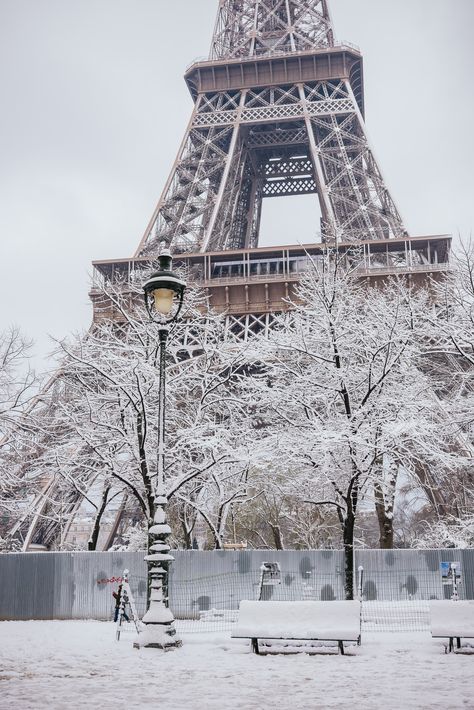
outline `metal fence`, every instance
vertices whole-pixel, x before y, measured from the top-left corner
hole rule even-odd
[[[241,599],[258,599],[261,563],[265,561],[278,561],[281,571],[280,584],[263,587],[263,599],[286,600],[314,599],[327,601],[344,598],[343,576],[344,556],[342,551],[262,551],[174,551],[175,560],[170,569],[170,603],[181,631],[230,630]],[[146,566],[141,552],[124,552],[102,553],[77,552],[73,553],[29,553],[0,555],[0,619],[112,619],[114,603],[112,595],[125,568],[130,571],[130,583],[140,615],[145,611],[146,589]],[[362,589],[363,607],[362,617],[365,630],[379,630],[420,631],[428,629],[428,600],[450,598],[452,591],[451,585],[443,583],[440,570],[441,562],[458,562],[461,570],[460,598],[474,599],[474,550],[451,550],[360,550],[355,553],[355,568],[363,567]]]

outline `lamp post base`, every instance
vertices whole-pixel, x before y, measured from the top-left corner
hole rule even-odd
[[[163,645],[158,643],[143,644],[139,642],[134,642],[133,646],[135,649],[148,648],[152,648],[161,650],[165,652],[171,651],[176,649],[182,647],[182,640],[177,640],[177,641]]]
[[[166,651],[181,647],[182,645],[182,640],[177,636],[173,627],[171,627],[159,624],[148,624],[140,634],[138,639],[134,644],[134,648],[156,648]]]

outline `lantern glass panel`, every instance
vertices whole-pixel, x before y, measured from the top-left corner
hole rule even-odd
[[[159,288],[153,291],[155,308],[157,312],[164,316],[168,316],[170,313],[173,306],[173,302],[175,294],[173,290],[166,288]]]

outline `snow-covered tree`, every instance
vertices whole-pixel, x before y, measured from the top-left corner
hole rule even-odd
[[[432,388],[433,406],[433,416],[441,417],[443,424],[443,435],[447,444],[444,448],[458,464],[450,470],[436,465],[426,468],[420,467],[420,478],[423,482],[430,506],[422,511],[427,519],[423,533],[425,543],[436,546],[440,530],[451,531],[459,519],[461,528],[474,511],[474,480],[471,463],[474,448],[474,244],[461,242],[454,251],[451,262],[451,270],[443,280],[434,284],[436,308],[428,319],[425,371],[429,376]]]
[[[13,434],[22,416],[34,397],[38,383],[36,376],[30,365],[32,342],[25,337],[17,327],[12,327],[0,334],[0,549],[11,549],[8,539],[3,541],[1,536],[7,534],[9,521],[18,514],[19,506],[19,482],[16,475],[19,457],[17,455],[18,442]]]
[[[291,312],[278,318],[270,338],[259,337],[245,345],[227,343],[223,319],[210,313],[201,291],[189,288],[182,320],[174,325],[168,343],[167,378],[167,482],[175,545],[194,546],[198,521],[204,522],[210,545],[219,548],[232,536],[248,540],[251,546],[268,548],[334,546],[342,543],[346,552],[346,594],[352,594],[352,552],[357,535],[358,515],[378,522],[380,548],[394,546],[397,493],[402,486],[408,499],[423,498],[418,507],[432,528],[445,519],[467,520],[472,512],[474,485],[471,473],[473,402],[472,392],[474,261],[472,252],[466,249],[452,278],[437,289],[436,297],[422,289],[413,290],[404,281],[390,280],[374,285],[357,278],[358,253],[337,254],[329,250],[321,259],[315,259],[299,288]],[[114,519],[108,541],[122,533],[122,544],[136,545],[153,516],[157,442],[158,350],[157,326],[149,321],[141,302],[141,275],[127,284],[105,285],[98,299],[111,319],[102,318],[86,333],[61,344],[61,367],[51,383],[15,427],[16,435],[10,442],[8,471],[9,493],[2,498],[7,515],[27,521],[42,499],[39,518],[43,527],[61,527],[63,541],[83,501],[91,519],[90,549],[96,549],[105,518]],[[410,540],[409,519],[404,519],[404,536]],[[120,518],[130,520],[130,532],[122,528]]]
[[[411,538],[411,545],[416,548],[426,549],[441,548],[451,548],[462,549],[474,547],[474,514],[469,515],[453,516],[446,516],[436,521],[424,521],[415,535]]]
[[[261,372],[249,381],[249,399],[260,404],[257,415],[264,422],[260,458],[278,462],[291,473],[286,484],[288,490],[310,505],[335,512],[339,521],[346,562],[345,577],[346,596],[353,595],[353,551],[357,514],[362,503],[375,502],[380,529],[380,542],[385,548],[393,544],[393,510],[399,468],[415,473],[420,461],[433,457],[439,446],[436,427],[432,425],[432,403],[429,383],[420,369],[422,321],[431,308],[428,293],[414,292],[400,281],[387,281],[381,289],[357,280],[349,259],[329,251],[319,260],[315,260],[299,288],[292,315],[283,317],[268,341],[257,340],[253,352],[254,367]]]
[[[231,514],[235,508],[249,501],[252,497],[249,493],[248,465],[243,461],[233,461],[229,458],[218,466],[214,467],[207,480],[197,479],[177,493],[177,498],[189,515],[190,510],[194,510],[204,521],[209,531],[212,541],[212,547],[221,550],[228,534]]]
[[[60,378],[48,404],[38,414],[33,425],[41,435],[42,451],[31,464],[28,475],[38,480],[56,480],[44,518],[67,514],[71,522],[82,500],[88,502],[94,518],[88,549],[95,549],[103,516],[112,500],[116,504],[125,497],[134,501],[138,517],[150,522],[155,512],[154,492],[157,466],[158,368],[159,343],[156,324],[150,322],[140,299],[140,281],[105,286],[102,299],[114,312],[114,320],[100,320],[86,334],[60,344],[62,356]],[[245,494],[240,472],[246,469],[247,452],[239,432],[239,421],[245,420],[236,401],[232,401],[232,382],[238,375],[238,356],[225,350],[222,320],[208,312],[201,293],[189,288],[183,318],[172,327],[167,348],[167,460],[166,477],[169,498],[185,499],[191,489],[200,491],[199,498],[208,497],[207,489],[225,484],[227,497],[232,500]],[[63,487],[69,499],[66,512],[57,493]],[[207,521],[206,507],[195,501],[196,507]]]
[[[251,470],[251,487],[252,498],[240,506],[236,506],[234,513],[234,539],[239,540],[246,540],[249,546],[258,549],[298,549],[335,548],[340,544],[339,525],[335,512],[328,510],[322,511],[318,508],[306,503],[297,493],[298,487],[298,478],[293,469],[286,471],[276,455],[272,462],[265,447],[263,451],[266,459],[265,463],[260,462]],[[259,445],[256,441],[255,448]]]
[[[35,374],[30,365],[32,342],[25,337],[17,327],[13,326],[0,334],[0,442],[4,443],[5,438],[16,418],[34,394],[37,381]]]
[[[461,242],[453,255],[451,272],[443,282],[437,286],[438,313],[436,320],[432,322],[436,329],[436,339],[433,350],[439,352],[452,357],[447,361],[451,366],[451,374],[464,375],[461,379],[471,383],[474,378],[474,241]]]

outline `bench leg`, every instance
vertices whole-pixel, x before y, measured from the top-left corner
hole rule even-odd
[[[460,649],[461,647],[461,641],[460,637],[457,637],[457,649]]]
[[[252,650],[255,654],[259,655],[258,639],[256,638],[252,638],[251,640],[251,644]]]
[[[447,652],[452,652],[454,648],[453,639],[453,637],[450,637],[449,640],[449,651]]]
[[[338,645],[340,653],[343,655],[344,655],[344,650],[343,641],[338,641]]]

